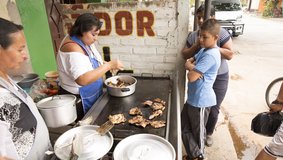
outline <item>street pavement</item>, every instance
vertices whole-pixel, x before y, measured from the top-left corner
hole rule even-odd
[[[262,148],[271,140],[271,137],[266,137],[253,133],[250,129],[250,124],[253,117],[260,112],[268,111],[268,108],[265,102],[265,91],[269,83],[276,78],[283,76],[282,70],[283,66],[282,59],[283,61],[283,38],[282,40],[283,32],[283,18],[263,18],[257,15],[247,13],[244,18],[245,24],[245,30],[243,35],[233,39],[234,49],[236,53],[235,57],[229,62],[230,70],[230,80],[228,92],[224,101],[222,109],[229,120],[229,122],[244,145],[245,146],[240,147],[236,145],[235,148],[241,152],[239,158],[245,160],[250,160],[254,158],[260,150]]]
[[[210,147],[206,147],[205,150],[205,154],[208,160],[238,160],[237,153],[234,147],[233,142],[232,136],[231,136],[229,127],[229,123],[228,121],[221,112],[219,115],[219,119],[215,129],[215,131],[213,135],[214,142],[212,146]]]

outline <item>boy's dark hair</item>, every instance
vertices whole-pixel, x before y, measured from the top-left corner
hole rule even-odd
[[[12,22],[2,18],[0,18],[0,46],[4,49],[8,48],[12,43],[12,41],[10,35],[10,34],[15,33],[19,31],[23,30],[23,26],[21,25],[16,24]]]
[[[95,28],[96,26],[96,30],[99,30],[101,28],[102,24],[102,23],[97,17],[90,13],[83,13],[85,14],[81,14],[76,20],[73,26],[71,27],[70,32],[70,36],[82,36],[84,32],[87,32],[92,30],[94,26]]]
[[[197,14],[200,13],[205,12],[205,7],[202,3],[202,5],[200,5],[196,12]],[[213,5],[211,5],[210,16],[212,16],[210,17],[215,16],[215,10]]]
[[[204,31],[208,31],[210,34],[214,35],[214,36],[219,34],[220,30],[220,25],[216,19],[207,19],[207,20],[203,22],[203,23],[200,27],[200,29]]]

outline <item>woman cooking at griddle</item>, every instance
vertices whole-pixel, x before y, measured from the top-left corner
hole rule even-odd
[[[59,75],[59,94],[71,94],[75,95],[82,100],[77,106],[77,112],[78,116],[77,120],[82,119],[84,115],[92,106],[101,95],[102,95],[103,79],[104,74],[108,71],[115,70],[115,71],[123,69],[123,65],[121,61],[117,60],[113,60],[108,62],[104,62],[101,57],[101,56],[95,47],[94,43],[97,39],[102,24],[97,17],[90,13],[86,13],[79,16],[76,20],[74,24],[71,28],[69,34],[63,40],[60,47],[56,58],[57,62],[57,67]]]

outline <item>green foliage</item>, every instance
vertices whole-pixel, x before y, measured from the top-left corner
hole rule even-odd
[[[267,17],[273,17],[274,15],[274,9],[276,9],[278,2],[278,0],[264,0],[264,5],[265,3],[263,14],[262,12],[262,16]]]
[[[248,6],[248,0],[240,0],[243,7],[244,6]]]

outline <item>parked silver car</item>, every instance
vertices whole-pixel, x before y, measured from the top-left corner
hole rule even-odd
[[[210,3],[214,6],[215,10],[215,18],[220,21],[219,22],[223,28],[227,29],[234,37],[236,37],[243,34],[244,28],[244,24],[242,20],[243,14],[242,6],[240,0],[212,0],[212,3]]]

